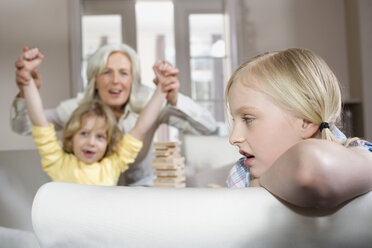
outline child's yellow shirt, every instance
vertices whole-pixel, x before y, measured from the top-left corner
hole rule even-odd
[[[66,153],[62,148],[58,139],[53,125],[49,123],[49,127],[44,127],[32,126],[32,134],[41,157],[41,162],[43,170],[50,176],[53,181],[84,184],[99,185],[117,185],[118,180],[121,173],[128,169],[129,164],[133,163],[142,147],[142,142],[129,134],[125,134],[121,140],[115,153],[105,157],[98,162],[87,164],[78,160],[76,156],[73,154]]]

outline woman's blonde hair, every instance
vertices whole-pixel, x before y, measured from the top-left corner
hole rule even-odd
[[[123,108],[128,103],[132,108],[136,112],[140,112],[144,106],[145,106],[146,102],[141,94],[140,64],[139,59],[134,49],[129,46],[125,44],[108,44],[97,49],[95,53],[89,58],[87,66],[87,76],[88,82],[83,101],[90,101],[94,99],[99,97],[98,93],[96,89],[96,79],[103,71],[107,64],[108,58],[111,54],[119,52],[127,56],[131,63],[132,83],[131,88],[131,92],[129,98],[127,102],[123,104]]]
[[[106,124],[107,132],[107,146],[106,151],[104,156],[107,156],[111,154],[116,152],[117,146],[121,139],[123,134],[118,128],[116,118],[111,108],[98,99],[93,99],[92,101],[82,102],[77,109],[73,112],[68,121],[65,125],[63,133],[63,148],[65,152],[69,153],[73,153],[73,137],[81,128],[82,123],[84,118],[92,116],[96,117],[100,117],[104,118]]]
[[[336,77],[324,60],[314,52],[304,49],[293,48],[282,51],[270,52],[259,55],[241,65],[232,75],[227,85],[225,93],[225,107],[226,115],[231,117],[228,99],[229,94],[232,84],[239,80],[243,84],[261,91],[268,95],[277,103],[297,116],[316,124],[319,125],[323,122],[327,122],[330,128],[324,128],[321,132],[322,139],[339,142],[333,135],[331,131],[340,120],[342,107],[340,86]],[[254,79],[253,82],[248,79]]]

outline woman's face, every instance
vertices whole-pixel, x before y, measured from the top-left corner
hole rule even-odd
[[[101,100],[115,111],[115,110],[120,111],[123,105],[128,101],[132,83],[132,73],[131,62],[129,58],[124,54],[120,52],[115,52],[110,55],[107,62],[106,66],[101,74],[97,76],[96,81],[96,89]]]

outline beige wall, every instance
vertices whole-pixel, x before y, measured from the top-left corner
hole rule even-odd
[[[12,132],[9,123],[9,111],[13,98],[18,92],[15,82],[15,74],[14,63],[22,50],[24,45],[40,48],[45,56],[43,63],[39,69],[43,79],[41,93],[45,108],[56,106],[61,101],[70,97],[69,47],[68,12],[68,0],[2,0],[0,3],[0,82],[1,86],[0,95],[0,113],[2,117],[0,120],[0,150],[18,150],[35,148],[31,137],[24,137]]]
[[[372,1],[368,0],[359,0],[360,29],[361,41],[361,61],[362,69],[361,67],[362,75],[362,93],[364,120],[364,132],[366,139],[372,141]]]
[[[238,6],[237,15],[240,15],[240,27],[237,31],[241,42],[238,47],[239,62],[242,62],[260,53],[267,51],[284,49],[294,47],[300,47],[310,49],[321,55],[335,72],[344,87],[344,95],[346,99],[349,98],[349,79],[347,63],[347,51],[344,2],[339,0],[279,0],[241,0]]]

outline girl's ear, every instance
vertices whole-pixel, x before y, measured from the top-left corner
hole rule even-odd
[[[304,119],[302,119],[302,123],[300,129],[301,135],[303,139],[313,138],[318,135],[319,125],[316,124]]]

